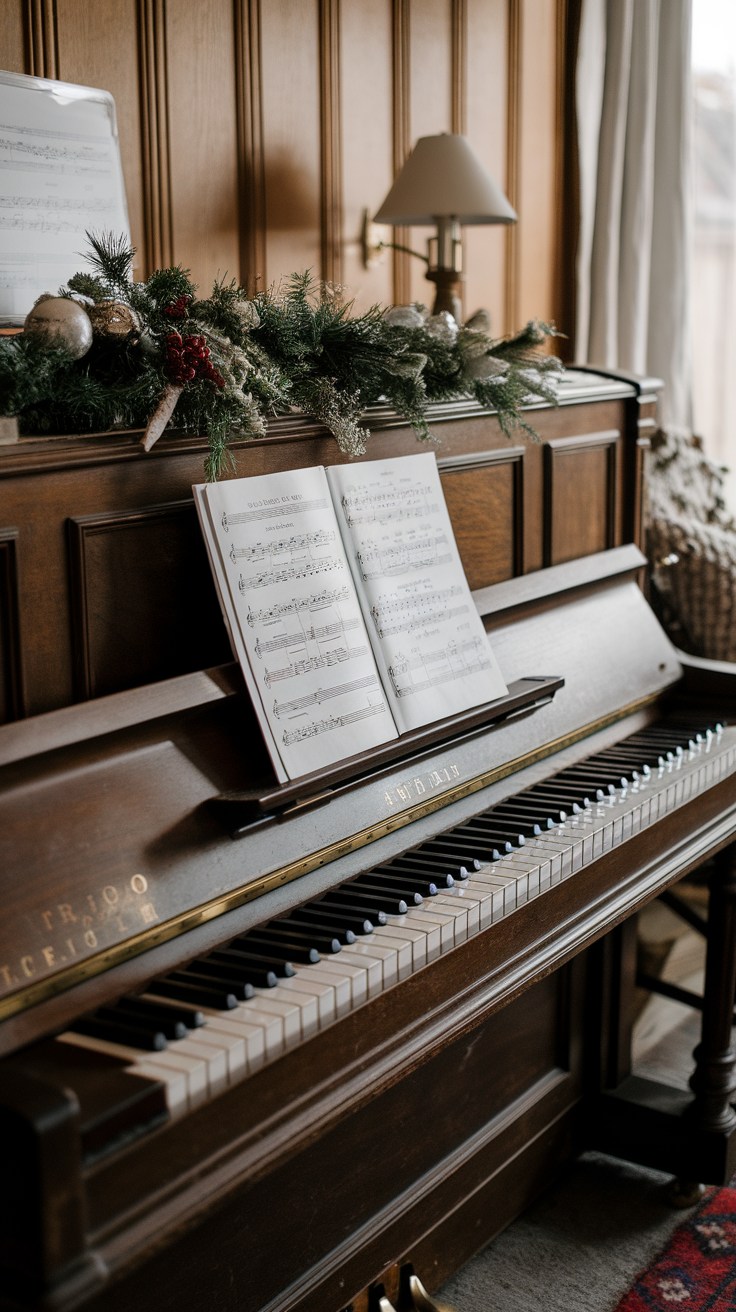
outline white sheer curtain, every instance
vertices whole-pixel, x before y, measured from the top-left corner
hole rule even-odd
[[[689,432],[692,425],[689,301],[690,223],[690,68],[691,0],[583,0],[576,81],[580,186],[580,221],[577,262],[576,361],[660,376],[665,382],[661,421],[672,434]]]

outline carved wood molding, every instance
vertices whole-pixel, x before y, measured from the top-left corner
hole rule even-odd
[[[544,528],[543,539],[544,567],[557,565],[555,544],[561,524],[556,499],[556,482],[563,469],[560,463],[597,448],[605,452],[605,521],[603,529],[604,540],[598,544],[598,550],[610,550],[616,546],[616,533],[620,512],[620,499],[619,476],[621,456],[622,436],[618,428],[603,431],[547,440],[544,445]],[[579,492],[581,505],[585,502],[588,489],[581,475]]]
[[[410,0],[392,0],[392,101],[393,165],[394,178],[398,175],[411,149],[410,102]],[[410,256],[403,252],[393,250],[393,295],[395,304],[407,304],[411,298]],[[401,245],[408,245],[410,238],[410,229],[403,227],[395,227],[393,241]]]
[[[23,718],[26,714],[20,625],[18,555],[17,548],[18,530],[14,528],[0,528],[0,719],[7,721]]]
[[[138,19],[143,179],[144,225],[146,276],[157,268],[166,267],[174,263],[172,220],[172,187],[171,183],[168,102],[168,78],[166,40],[166,0],[138,0]]]
[[[467,41],[468,33],[467,0],[452,0],[451,17],[451,53],[452,75],[451,132],[465,134],[467,127]]]
[[[56,0],[26,0],[25,13],[27,51],[27,72],[34,76],[55,79],[59,78],[58,24]]]
[[[507,21],[507,129],[506,152],[506,194],[511,204],[518,213],[521,154],[522,41],[523,0],[508,0]],[[506,230],[505,332],[512,333],[518,329],[519,297],[519,251],[518,228],[516,224],[508,224]]]
[[[240,207],[240,280],[252,292],[266,285],[266,217],[262,90],[261,23],[261,0],[235,0],[236,80]]]
[[[320,109],[320,189],[321,211],[321,276],[326,281],[339,284],[342,279],[342,244],[343,208],[341,118],[340,87],[340,0],[320,0],[319,7]]]

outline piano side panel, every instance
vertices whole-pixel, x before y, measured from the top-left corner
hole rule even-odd
[[[19,584],[17,545],[18,529],[8,528],[0,531],[0,724],[21,718],[25,713],[25,695],[23,675],[20,617],[18,602],[20,589]]]
[[[0,450],[0,539],[14,531],[26,694],[25,713],[36,715],[88,697],[209,665],[223,659],[221,621],[212,619],[216,634],[205,633],[214,613],[213,587],[205,572],[198,525],[180,505],[191,500],[191,485],[203,479],[203,449],[200,440],[167,434],[148,458],[142,454],[136,434],[26,441]],[[469,474],[457,469],[445,474],[452,517],[472,586],[481,586],[542,567],[545,512],[541,446],[521,432],[509,443],[492,416],[452,420],[435,424],[438,458],[462,461],[464,455],[489,452],[489,465]],[[234,447],[238,477],[345,460],[323,429],[311,422],[278,420],[268,439]],[[532,410],[528,417],[544,442],[612,428],[624,429],[634,399],[587,402]],[[372,433],[366,459],[409,454],[422,449],[409,428],[378,429]],[[577,556],[597,548],[575,528],[566,550]],[[573,497],[589,494],[587,484],[573,491]],[[622,541],[618,528],[610,544]],[[7,704],[0,713],[10,719]]]

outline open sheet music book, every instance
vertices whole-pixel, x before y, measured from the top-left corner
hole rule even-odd
[[[224,615],[280,783],[296,778],[397,739],[401,734],[504,696],[507,690],[471,596],[456,545],[433,453],[341,466],[311,468],[194,487],[195,499]]]

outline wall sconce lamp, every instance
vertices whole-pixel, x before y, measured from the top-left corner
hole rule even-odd
[[[463,135],[445,133],[419,139],[374,218],[373,223],[397,226],[437,226],[437,235],[429,239],[427,256],[391,242],[374,242],[367,211],[364,217],[363,232],[364,267],[368,267],[376,250],[387,247],[403,250],[425,261],[427,269],[426,277],[437,285],[433,314],[448,310],[459,323],[462,317],[459,291],[462,262],[461,225],[509,224],[517,221],[518,216],[499,187],[491,177]]]

